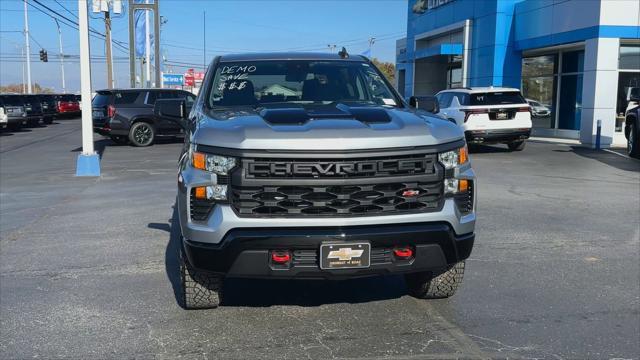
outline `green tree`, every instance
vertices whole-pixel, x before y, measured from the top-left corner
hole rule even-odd
[[[375,58],[370,59],[374,65],[382,72],[389,82],[395,86],[395,64],[394,64],[390,62],[382,62]]]
[[[23,84],[7,84],[9,85],[0,86],[0,93],[23,93]],[[54,93],[54,89],[50,88],[42,87],[40,84],[36,83],[32,85],[32,93],[37,94],[43,93],[42,94]]]

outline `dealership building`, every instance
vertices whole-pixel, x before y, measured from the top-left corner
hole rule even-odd
[[[407,36],[396,43],[397,87],[406,98],[412,95],[432,95],[443,89],[460,87],[503,86],[521,89],[525,98],[536,101],[551,110],[549,116],[533,117],[534,135],[579,139],[583,144],[594,145],[599,119],[601,124],[601,144],[605,146],[621,141],[626,101],[630,88],[640,87],[640,0],[408,0]]]

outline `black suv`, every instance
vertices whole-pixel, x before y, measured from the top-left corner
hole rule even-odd
[[[52,124],[53,120],[57,113],[57,108],[55,96],[52,94],[39,94],[37,95],[32,95],[37,102],[41,105],[42,115],[42,119],[44,124]]]
[[[163,89],[111,89],[98,91],[92,102],[92,115],[94,132],[109,137],[116,143],[124,144],[130,141],[134,146],[150,146],[158,135],[178,135],[182,133],[182,128],[174,122],[154,116],[154,104],[157,99],[183,99],[189,104],[193,104],[196,96],[191,93],[183,90]]]
[[[636,106],[627,111],[625,119],[625,135],[627,139],[627,152],[630,157],[640,158],[640,106]],[[632,101],[640,102],[640,97],[636,96],[637,97],[632,98]]]

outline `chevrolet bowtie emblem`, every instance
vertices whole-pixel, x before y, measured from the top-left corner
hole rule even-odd
[[[329,259],[337,259],[343,261],[348,261],[352,259],[353,258],[357,258],[361,256],[363,254],[364,250],[360,249],[361,250],[356,250],[349,248],[344,247],[346,248],[341,248],[340,250],[336,250],[330,251],[327,257]]]

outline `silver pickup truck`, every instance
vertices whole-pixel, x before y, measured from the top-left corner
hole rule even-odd
[[[157,100],[154,109],[156,116],[180,122],[187,133],[179,166],[177,202],[182,238],[179,250],[184,308],[217,307],[221,303],[224,278],[231,277],[294,279],[341,279],[403,273],[410,293],[419,298],[439,298],[452,296],[462,280],[465,260],[470,255],[474,241],[476,178],[470,163],[463,132],[456,125],[429,112],[436,103],[429,99],[413,98],[407,104],[369,60],[361,56],[349,56],[344,50],[338,54],[289,53],[230,55],[215,58],[210,65],[195,104],[189,105],[183,100]]]

